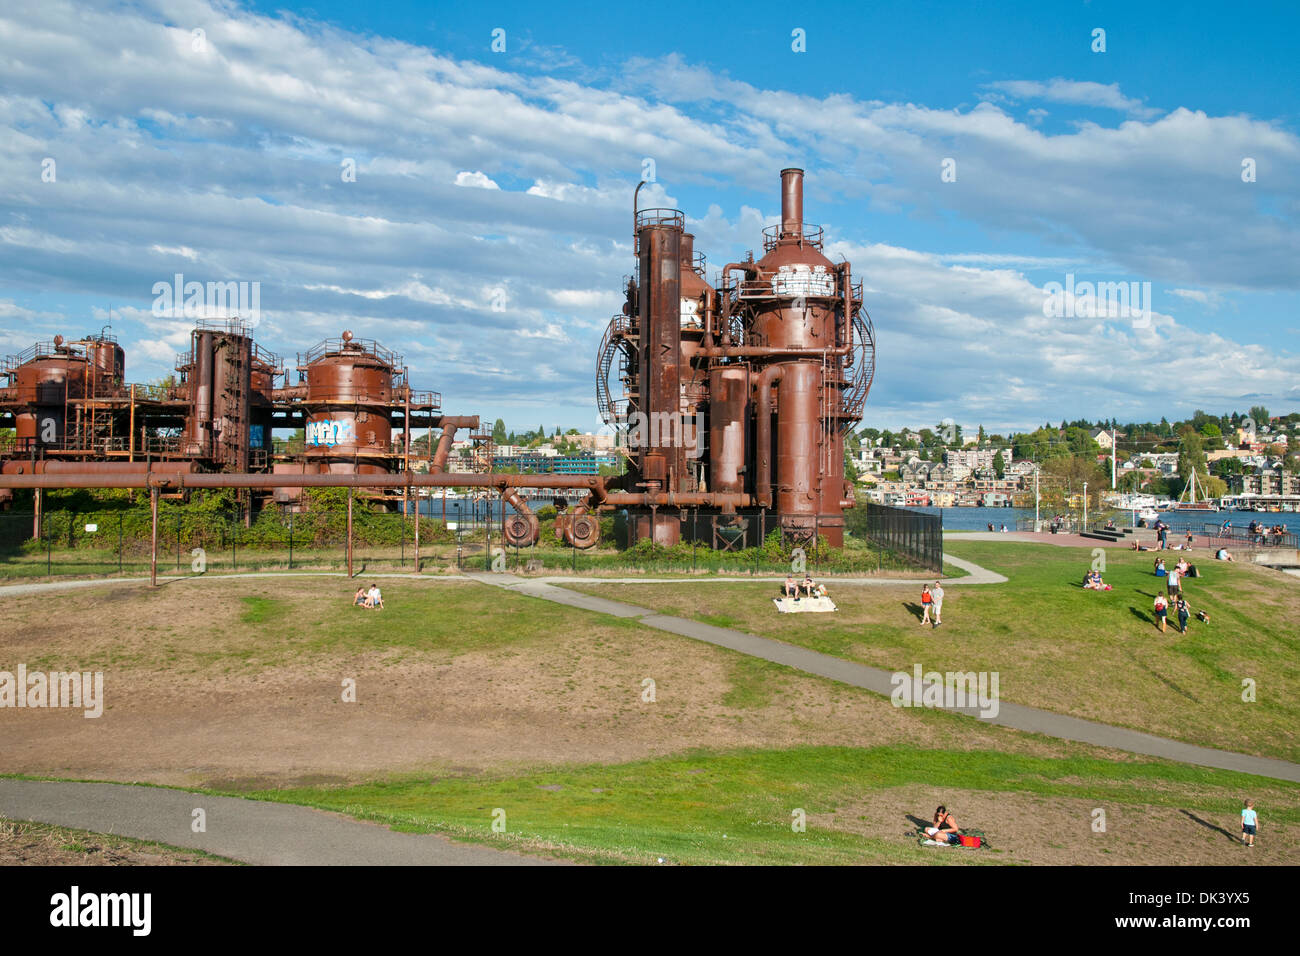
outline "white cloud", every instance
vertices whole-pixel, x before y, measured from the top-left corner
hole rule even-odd
[[[1077,81],[1060,78],[1054,78],[1048,81],[998,81],[985,84],[985,88],[1001,92],[1015,100],[1039,100],[1115,110],[1143,118],[1158,116],[1161,111],[1147,107],[1139,101],[1123,95],[1118,83],[1102,84],[1091,81]]]
[[[456,174],[454,185],[462,187],[471,187],[495,190],[501,189],[498,184],[485,174],[479,171],[461,171]]]

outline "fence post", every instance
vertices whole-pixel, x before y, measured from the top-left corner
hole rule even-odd
[[[292,570],[293,550],[293,511],[289,509],[289,557],[288,564],[289,570]]]
[[[158,528],[158,498],[159,492],[158,487],[155,485],[150,488],[151,494],[151,560],[150,564],[151,574],[151,587],[156,587]]]
[[[237,570],[237,538],[239,518],[237,508],[236,513],[233,517],[232,522],[232,530],[231,534],[232,544],[232,571]]]
[[[347,573],[350,580],[353,576],[353,542],[352,538],[353,526],[353,488],[349,487],[348,492],[346,529],[346,547]]]
[[[118,519],[118,547],[119,569],[119,574],[123,573],[123,521],[121,512],[119,510]]]
[[[181,515],[178,513],[176,517],[176,555],[177,557],[176,570],[180,571],[181,537]]]
[[[52,538],[48,533],[49,529],[45,527],[42,521],[42,531],[45,537],[47,548],[47,576],[52,576]]]
[[[416,496],[416,507],[414,537],[414,572],[418,575],[421,571],[420,538],[420,524],[421,520],[419,495]]]

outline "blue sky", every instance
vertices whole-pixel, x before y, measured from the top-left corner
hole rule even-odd
[[[785,3],[540,6],[532,4],[231,4],[194,0],[85,4],[14,0],[0,17],[0,293],[0,352],[18,352],[39,338],[95,330],[109,321],[128,350],[128,377],[144,381],[165,374],[188,338],[186,317],[154,314],[152,287],[181,271],[190,280],[260,282],[259,343],[289,358],[347,326],[406,355],[416,385],[441,390],[447,411],[505,418],[512,427],[596,425],[592,378],[596,346],[632,264],[629,245],[631,193],[648,156],[658,175],[643,201],[681,207],[713,269],[755,247],[778,211],[777,172],[788,164],[808,169],[805,218],[826,226],[828,253],[852,261],[879,333],[878,371],[864,423],[890,427],[953,420],[1003,429],[1074,417],[1148,419],[1266,404],[1276,412],[1299,409],[1300,117],[1292,48],[1300,17],[1292,5],[1064,3],[816,5],[789,14]],[[1153,317],[1045,318],[1042,286],[1067,278],[1150,283]],[[942,160],[955,160],[956,182],[940,181]],[[806,53],[791,50],[794,29],[806,31]],[[505,30],[505,52],[492,52],[492,30]],[[1093,52],[1093,29],[1105,29],[1105,52]],[[56,181],[41,181],[45,159],[56,161]],[[339,176],[345,161],[356,163],[355,183]],[[1241,181],[1249,157],[1257,179]]]

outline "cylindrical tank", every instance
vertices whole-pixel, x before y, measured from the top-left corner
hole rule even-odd
[[[93,384],[94,394],[98,395],[112,389],[120,388],[124,382],[125,360],[124,350],[118,343],[107,338],[86,340],[86,354],[91,367],[90,371]]]
[[[842,357],[831,354],[801,359],[773,358],[784,366],[777,396],[775,503],[784,529],[801,535],[823,530],[842,541],[843,453],[838,417]],[[780,230],[767,245],[767,253],[757,264],[758,277],[768,284],[766,294],[755,299],[750,335],[754,344],[776,348],[829,349],[837,348],[837,312],[841,299],[836,266],[819,251],[819,231],[802,223],[802,169],[782,170],[782,209]]]
[[[313,357],[306,366],[307,394],[304,400],[306,456],[330,461],[331,472],[359,457],[382,458],[392,456],[389,404],[393,399],[393,377],[399,370],[376,349],[368,348],[354,341],[351,332],[345,332],[339,341],[327,343],[310,353]],[[386,466],[377,465],[374,473],[386,471]]]
[[[745,460],[745,439],[747,431],[748,383],[747,369],[742,366],[714,367],[709,374],[709,474],[708,487],[711,492],[740,493],[744,491],[741,470]]]
[[[64,343],[62,336],[56,336],[52,345],[38,345],[32,358],[15,369],[13,380],[17,397],[24,407],[15,414],[16,448],[27,451],[40,447],[60,448],[67,440],[65,411],[67,399],[83,398],[87,374],[87,361],[84,354],[74,351]]]
[[[681,247],[684,219],[677,211],[647,210],[639,228],[640,267],[639,316],[640,343],[639,408],[640,445],[638,454],[641,488],[652,493],[676,488],[686,470],[681,424],[681,379],[680,356],[681,304]],[[675,513],[658,515],[647,527],[656,542],[668,546],[680,540],[680,521]]]

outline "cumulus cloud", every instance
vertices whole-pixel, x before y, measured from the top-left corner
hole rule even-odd
[[[775,172],[787,164],[809,167],[807,204],[866,283],[881,337],[881,364],[871,414],[940,406],[955,419],[963,403],[1011,410],[1016,401],[1053,403],[1070,416],[1164,402],[1139,360],[1162,343],[1108,321],[1064,329],[1041,316],[1041,272],[1094,271],[1227,296],[1238,290],[1296,292],[1300,239],[1292,222],[1274,211],[1300,208],[1300,186],[1280,172],[1300,162],[1300,140],[1275,122],[1244,116],[1213,116],[1182,105],[1156,117],[1116,87],[1062,80],[996,82],[988,91],[1003,98],[1097,106],[1123,114],[1114,126],[1093,122],[1051,134],[989,102],[964,111],[757,87],[677,56],[628,66],[611,85],[529,69],[522,59],[484,65],[418,46],[204,0],[154,0],[103,8],[56,0],[10,0],[0,33],[5,82],[0,102],[0,233],[0,296],[45,294],[119,303],[131,377],[164,375],[189,333],[183,319],[160,321],[149,312],[150,288],[180,270],[196,281],[260,281],[260,344],[289,355],[349,327],[406,354],[416,386],[440,388],[451,410],[516,409],[526,423],[544,408],[574,424],[593,425],[591,378],[600,329],[621,302],[622,277],[631,271],[631,195],[650,157],[661,179],[641,190],[641,206],[684,206],[697,248],[717,267],[756,245],[776,214]],[[1252,390],[1279,395],[1295,393],[1251,348],[1190,331],[1167,309],[1155,327],[1179,338],[1167,374],[1206,408],[1258,371]],[[944,224],[951,219],[1013,240],[948,255],[865,241],[887,237],[894,223]],[[0,308],[8,351],[60,324],[58,315],[31,322]],[[1240,181],[1241,156],[1254,157],[1261,175],[1249,188]],[[939,183],[942,158],[957,159],[957,182]],[[59,164],[56,183],[40,179],[45,156]],[[188,24],[200,23],[207,39],[197,50]]]
[[[1102,84],[1091,81],[1078,81],[1061,78],[1054,78],[1047,81],[998,81],[985,84],[984,88],[1001,92],[1014,100],[1038,100],[1121,111],[1142,118],[1148,118],[1159,115],[1161,111],[1147,107],[1140,101],[1124,96],[1118,83]]]
[[[461,187],[471,187],[496,190],[500,189],[498,184],[485,174],[479,171],[459,171],[455,177],[454,184]]]

